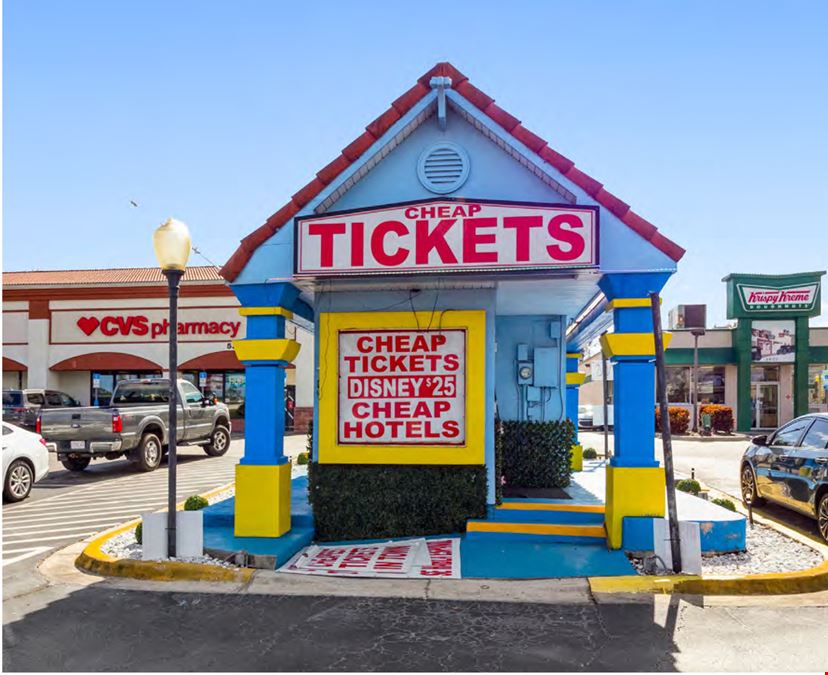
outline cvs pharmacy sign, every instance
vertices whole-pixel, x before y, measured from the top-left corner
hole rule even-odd
[[[296,274],[300,276],[355,275],[391,273],[570,268],[596,266],[598,262],[598,209],[594,207],[562,205],[441,199],[362,210],[296,218]]]

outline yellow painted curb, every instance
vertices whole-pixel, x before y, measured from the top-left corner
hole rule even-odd
[[[147,561],[127,559],[117,559],[105,553],[102,548],[108,540],[121,533],[134,528],[142,521],[138,518],[99,534],[87,545],[75,562],[77,568],[95,574],[105,576],[127,577],[136,579],[162,581],[215,581],[245,583],[251,579],[254,570],[246,568],[238,569],[225,568],[214,565],[197,563],[158,561]],[[228,488],[232,482],[200,495],[206,499]],[[177,503],[177,510],[183,509],[184,501]]]
[[[828,590],[828,559],[818,566],[801,571],[737,576],[714,576],[704,577],[684,575],[662,576],[589,577],[590,589],[596,593],[676,593],[698,595],[770,595],[807,593]]]

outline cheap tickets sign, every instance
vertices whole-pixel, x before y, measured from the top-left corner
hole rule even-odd
[[[436,200],[412,204],[403,204],[374,209],[300,218],[296,218],[296,276],[345,275],[388,273],[567,268],[596,266],[598,262],[598,213],[596,207]]]
[[[338,444],[459,445],[465,444],[465,397],[466,331],[462,329],[406,330],[339,331]]]

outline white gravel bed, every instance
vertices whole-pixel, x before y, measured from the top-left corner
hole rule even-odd
[[[135,539],[135,530],[131,529],[121,533],[110,539],[103,545],[102,550],[105,554],[117,559],[123,559],[142,560],[142,547]],[[207,555],[202,556],[179,558],[173,558],[157,559],[160,561],[175,561],[215,565],[227,568],[235,567],[232,564],[212,557]]]
[[[790,572],[811,568],[822,563],[824,559],[821,553],[810,547],[786,536],[771,528],[757,523],[752,529],[748,523],[746,534],[746,552],[719,554],[704,554],[702,558],[702,576],[739,575]],[[632,562],[639,574],[644,574],[642,559],[633,558]]]

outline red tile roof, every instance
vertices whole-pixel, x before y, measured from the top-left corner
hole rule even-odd
[[[30,286],[115,285],[150,284],[165,284],[166,280],[158,267],[144,267],[142,268],[122,268],[75,270],[59,270],[8,272],[3,273],[3,287]],[[213,266],[193,266],[187,268],[182,282],[224,282],[218,268]]]
[[[274,214],[260,227],[242,240],[240,245],[221,270],[221,275],[231,283],[238,276],[257,248],[274,234],[327,185],[355,161],[397,121],[429,92],[431,78],[437,76],[451,77],[452,88],[543,159],[581,188],[633,230],[674,261],[680,260],[685,250],[658,232],[656,227],[631,210],[628,205],[603,188],[602,184],[575,167],[573,162],[550,148],[547,142],[521,125],[520,121],[495,104],[494,100],[469,82],[467,77],[448,62],[441,62],[420,77],[417,84],[393,102],[387,111],[375,119],[357,139],[343,149],[342,153],[319,172],[315,178],[292,197],[291,201]]]

